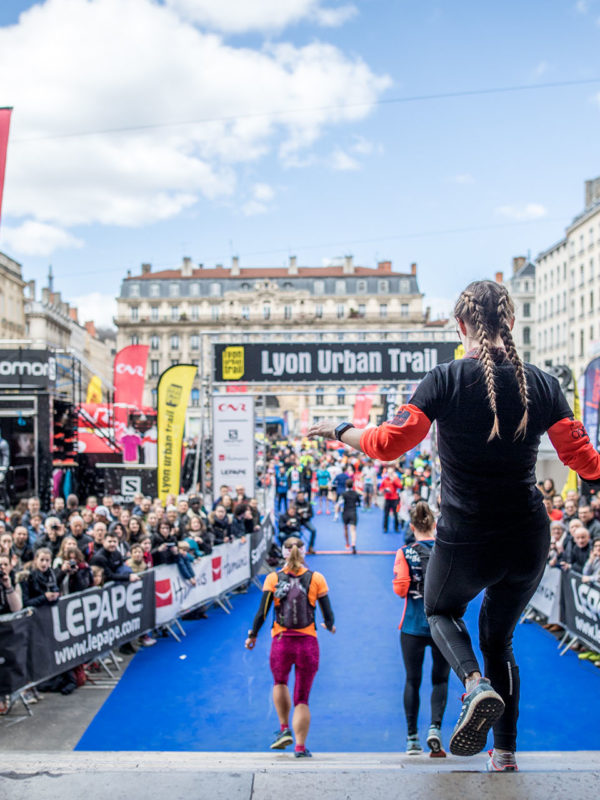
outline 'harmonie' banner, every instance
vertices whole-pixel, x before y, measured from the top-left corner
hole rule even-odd
[[[593,583],[585,583],[572,570],[562,574],[562,623],[567,630],[596,652],[600,652],[600,587]]]
[[[284,383],[300,381],[321,383],[330,381],[382,382],[412,380],[419,380],[436,365],[453,359],[455,346],[451,343],[430,342],[390,343],[385,342],[288,344],[284,343],[269,342],[242,344],[214,344],[214,382],[239,381],[246,383]]]
[[[217,597],[224,592],[250,579],[250,551],[248,541],[236,540],[231,543],[216,546],[210,554],[194,562],[193,566],[196,583],[195,587],[182,577],[176,565],[160,565],[154,569],[156,576],[156,625],[166,624],[182,614]]]
[[[170,367],[161,374],[158,385],[157,430],[158,495],[164,503],[168,494],[179,495],[180,485],[181,453],[183,440],[186,412],[193,382],[197,371],[197,366],[184,364]]]

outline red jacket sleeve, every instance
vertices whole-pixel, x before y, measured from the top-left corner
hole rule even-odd
[[[397,552],[395,560],[394,569],[393,589],[396,594],[402,597],[406,597],[410,586],[411,579],[408,564],[401,548]]]
[[[576,472],[583,480],[596,480],[600,478],[600,455],[591,444],[589,437],[581,421],[568,418],[563,418],[547,429],[550,439],[561,461]]]
[[[367,456],[385,461],[390,461],[394,460],[416,446],[427,434],[432,423],[420,408],[409,403],[400,407],[396,415],[391,422],[386,422],[376,428],[367,428],[363,433],[360,440],[360,447]]]

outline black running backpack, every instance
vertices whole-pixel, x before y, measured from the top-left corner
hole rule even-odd
[[[275,609],[276,623],[287,629],[304,629],[315,622],[315,608],[309,603],[308,593],[313,572],[308,570],[299,577],[282,571],[278,573],[278,582],[273,595],[279,602]]]

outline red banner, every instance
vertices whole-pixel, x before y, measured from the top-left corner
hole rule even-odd
[[[369,422],[370,412],[373,402],[376,385],[361,387],[361,391],[357,394],[354,407],[353,424],[358,428],[365,428]]]
[[[130,345],[120,350],[115,357],[113,382],[114,386],[114,402],[115,434],[117,441],[120,441],[127,425],[127,419],[129,410],[141,409],[145,378],[146,366],[149,349],[149,345]]]
[[[0,221],[1,219],[2,202],[7,150],[10,121],[12,108],[0,108]]]

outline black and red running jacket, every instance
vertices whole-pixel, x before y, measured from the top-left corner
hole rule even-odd
[[[369,457],[388,461],[393,460],[417,445],[426,435],[433,421],[437,420],[439,457],[441,465],[441,522],[450,529],[483,528],[490,531],[526,524],[526,517],[542,509],[542,496],[536,487],[535,469],[541,436],[547,431],[562,462],[574,470],[585,480],[600,479],[600,456],[592,446],[582,422],[576,421],[556,379],[531,364],[525,364],[529,395],[529,420],[525,436],[515,440],[514,435],[523,413],[515,371],[504,350],[494,348],[495,381],[500,437],[487,442],[493,423],[482,367],[475,352],[460,360],[439,365],[425,376],[407,405],[401,405],[392,421],[364,431],[360,441],[361,448]]]

